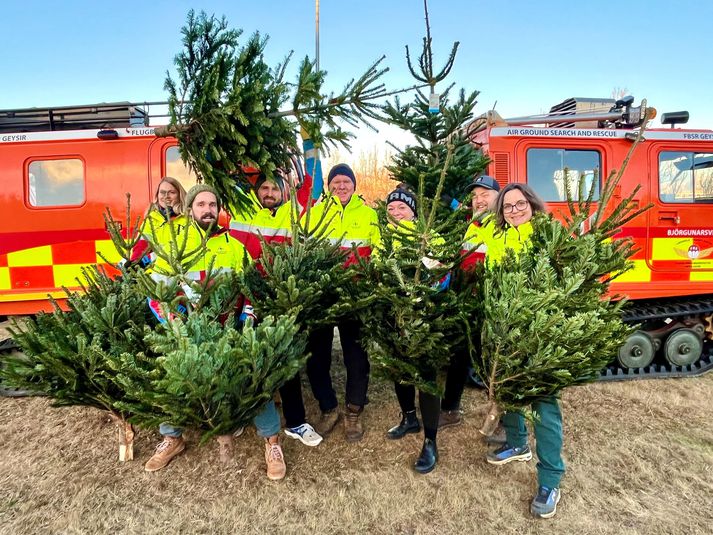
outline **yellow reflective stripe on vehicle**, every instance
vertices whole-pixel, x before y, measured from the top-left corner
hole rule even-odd
[[[118,263],[122,258],[111,240],[98,240],[95,242],[97,254],[97,263],[103,263],[106,261],[104,259],[110,263]]]
[[[54,298],[66,298],[66,293],[61,290],[59,291],[43,292],[21,293],[23,292],[0,293],[0,302],[30,301],[33,300],[46,300],[50,296]]]
[[[11,289],[10,282],[10,276],[8,267],[0,267],[0,290],[7,290]]]
[[[78,278],[80,278],[83,283],[86,279],[83,275],[82,269],[91,266],[91,264],[65,264],[61,265],[53,265],[53,274],[55,287],[75,287],[79,286]]]
[[[693,243],[693,238],[653,238],[651,242],[652,260],[688,260],[688,249]]]
[[[690,281],[713,281],[713,271],[692,271],[690,274]]]
[[[7,253],[8,267],[21,267],[44,266],[52,265],[52,250],[50,246],[42,246],[33,248]]]
[[[647,282],[651,280],[651,271],[645,259],[639,259],[635,260],[632,260],[633,265],[632,269],[618,276],[614,281],[614,283],[632,282]]]

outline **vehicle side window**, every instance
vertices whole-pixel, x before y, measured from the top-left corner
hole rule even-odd
[[[74,206],[82,205],[85,201],[85,180],[84,165],[81,159],[54,159],[52,160],[36,160],[29,162],[26,193],[26,200],[29,205],[35,207]]]
[[[583,193],[585,199],[593,183],[595,187],[594,200],[598,200],[601,170],[601,157],[598,151],[592,150],[576,150],[553,148],[534,148],[527,151],[527,182],[546,202],[561,202],[567,200],[566,186],[569,187],[571,198],[576,201],[579,197],[579,180],[583,177],[585,189]]]
[[[166,149],[165,156],[165,171],[164,175],[174,177],[182,184],[186,191],[187,191],[197,183],[196,176],[192,169],[183,162],[181,158],[178,146],[171,146]]]
[[[667,203],[682,203],[713,202],[713,153],[702,153],[671,151],[659,154],[659,196],[661,201]]]

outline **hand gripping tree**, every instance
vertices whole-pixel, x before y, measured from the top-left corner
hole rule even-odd
[[[481,430],[486,436],[493,432],[502,411],[521,411],[539,398],[556,394],[566,387],[596,380],[601,369],[612,360],[632,329],[623,323],[621,312],[626,300],[607,294],[611,280],[630,268],[629,259],[633,252],[631,240],[615,237],[622,226],[649,208],[636,209],[632,202],[636,191],[615,205],[613,197],[629,158],[641,139],[643,127],[620,170],[612,172],[603,185],[598,204],[594,202],[596,179],[588,190],[581,180],[577,200],[573,202],[569,182],[566,187],[569,210],[562,223],[551,215],[538,215],[534,218],[531,242],[519,255],[510,254],[502,263],[490,266],[485,271],[479,294],[483,309],[481,337],[482,351],[475,359],[476,368],[488,391],[489,410]]]
[[[478,172],[484,168],[486,161],[461,133],[472,118],[478,92],[461,91],[452,104],[449,98],[452,85],[440,97],[435,93],[436,85],[447,77],[454,62],[459,43],[454,44],[446,64],[440,72],[434,72],[431,39],[427,7],[425,1],[426,35],[417,68],[413,64],[406,46],[407,65],[415,79],[430,86],[430,96],[418,90],[413,103],[403,104],[396,98],[384,108],[385,120],[413,134],[418,143],[398,153],[389,169],[394,178],[417,188],[417,219],[412,223],[396,223],[387,219],[382,205],[382,243],[369,265],[364,265],[367,275],[363,280],[364,335],[370,357],[377,371],[397,382],[416,385],[419,389],[436,394],[442,390],[438,372],[448,364],[452,352],[463,340],[473,302],[471,284],[463,277],[455,277],[453,270],[459,265],[462,240],[468,223],[462,211],[453,212],[442,205],[441,198],[447,187],[455,194]]]

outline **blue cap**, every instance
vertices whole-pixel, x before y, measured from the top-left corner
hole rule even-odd
[[[500,191],[500,186],[498,182],[492,177],[487,175],[483,175],[476,178],[466,187],[465,192],[470,193],[475,187],[480,187],[498,192]]]

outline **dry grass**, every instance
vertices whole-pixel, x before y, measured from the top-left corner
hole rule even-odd
[[[464,399],[466,422],[462,427],[443,431],[439,438],[440,464],[432,474],[419,477],[409,468],[420,447],[420,438],[412,435],[399,442],[386,441],[384,431],[398,419],[398,409],[389,384],[374,380],[370,392],[371,402],[366,411],[367,435],[362,443],[349,446],[338,432],[316,448],[308,448],[288,438],[284,442],[289,474],[284,482],[272,483],[265,478],[262,444],[251,429],[237,441],[235,462],[225,468],[217,462],[217,445],[198,448],[196,435],[188,435],[190,449],[162,471],[148,475],[142,468],[157,439],[157,433],[141,432],[136,445],[136,462],[118,464],[114,428],[99,411],[80,408],[51,408],[46,398],[0,399],[0,532],[5,533],[302,533],[540,533],[710,533],[713,517],[710,501],[713,494],[713,375],[698,379],[599,384],[569,390],[563,400],[566,430],[565,453],[569,465],[557,518],[548,521],[530,519],[527,508],[535,486],[534,462],[495,468],[484,463],[485,448],[476,431],[483,412],[483,394],[468,389]],[[309,412],[316,410],[310,398]]]

